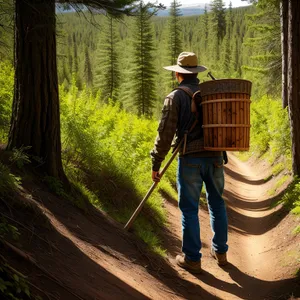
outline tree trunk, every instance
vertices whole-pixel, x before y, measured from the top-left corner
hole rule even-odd
[[[8,143],[7,147],[9,150],[23,146],[30,146],[29,154],[43,159],[42,171],[63,181],[66,182],[66,177],[63,170],[61,156],[60,124],[59,103],[57,70],[56,53],[56,27],[55,0],[15,0],[15,80],[13,110]]]
[[[298,0],[289,0],[289,4],[288,17],[289,21],[288,32],[289,30],[288,41],[289,48],[288,51],[288,97],[289,115],[291,128],[292,148],[292,155],[293,175],[300,175],[300,106],[300,59],[299,55],[300,51],[300,1]]]
[[[282,105],[285,109],[288,105],[288,4],[288,0],[281,0],[280,5],[281,30],[281,43],[282,65]]]

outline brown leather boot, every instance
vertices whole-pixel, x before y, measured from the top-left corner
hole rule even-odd
[[[201,260],[199,261],[194,261],[188,260],[185,256],[181,255],[177,255],[176,258],[176,262],[178,266],[191,272],[192,273],[200,273],[202,272],[201,265]]]
[[[211,249],[211,254],[214,259],[216,259],[217,263],[219,266],[223,266],[227,264],[228,263],[227,258],[227,254],[225,253],[218,253],[213,249]]]

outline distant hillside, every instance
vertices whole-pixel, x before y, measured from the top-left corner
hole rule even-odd
[[[182,7],[180,8],[181,12],[182,15],[185,16],[199,15],[204,14],[204,7],[197,6],[192,6],[188,7]],[[169,16],[169,12],[170,10],[168,7],[167,9],[159,11],[157,14],[157,16]]]

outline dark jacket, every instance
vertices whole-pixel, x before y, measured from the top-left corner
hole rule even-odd
[[[191,97],[185,92],[181,90],[173,90],[165,99],[164,105],[162,111],[162,115],[158,129],[158,134],[156,138],[154,147],[150,154],[152,158],[152,168],[154,171],[158,171],[162,162],[169,151],[171,147],[174,136],[175,134],[176,137],[174,145],[176,146],[183,137],[185,132],[190,129],[196,117],[191,111]],[[199,156],[221,156],[221,153],[210,152],[204,151],[203,144],[203,131],[201,122],[199,122],[192,131],[188,134],[188,138],[185,152],[184,154],[198,153]],[[193,93],[199,90],[199,79],[196,78],[189,81],[185,80],[180,83],[179,87],[182,86],[188,87]],[[178,154],[183,155],[181,148]]]

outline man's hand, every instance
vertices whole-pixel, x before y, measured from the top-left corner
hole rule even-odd
[[[155,182],[159,182],[160,180],[160,176],[159,171],[152,171],[152,180]]]

